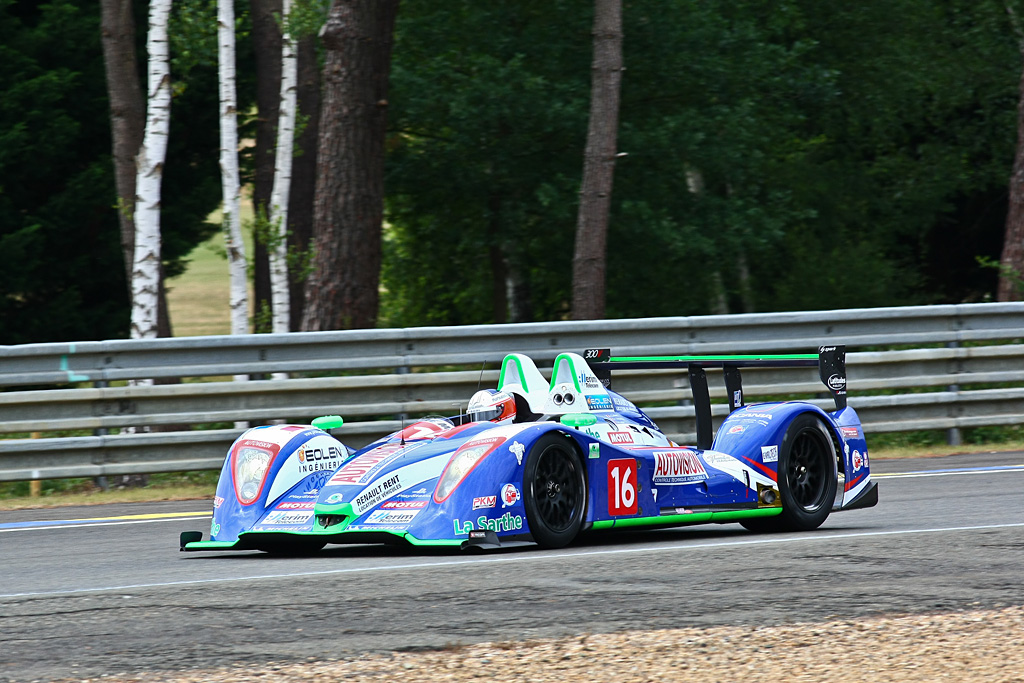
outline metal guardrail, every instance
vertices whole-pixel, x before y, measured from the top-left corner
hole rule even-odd
[[[550,362],[561,351],[598,345],[615,349],[617,353],[636,355],[803,351],[825,342],[842,343],[854,350],[873,346],[955,344],[1010,339],[1024,335],[1024,303],[995,303],[804,312],[532,323],[230,336],[221,336],[0,346],[0,386],[29,385],[271,373],[318,373],[389,368],[421,368],[498,362],[511,350],[527,354],[539,363]]]
[[[61,387],[0,392],[0,433],[94,431],[92,436],[0,439],[0,481],[219,468],[228,446],[241,430],[224,425],[275,420],[306,422],[320,414],[341,413],[348,423],[337,435],[351,445],[361,445],[400,427],[402,416],[457,413],[477,387],[497,384],[497,365],[507,352],[520,351],[534,358],[543,370],[561,351],[608,346],[618,355],[812,351],[821,343],[846,343],[851,405],[859,411],[869,433],[1024,423],[1024,344],[1007,342],[1024,339],[1024,303],[1010,303],[693,317],[377,330],[45,344],[0,347],[0,385],[14,387],[56,383]],[[686,373],[658,371],[617,373],[614,388],[643,406],[677,442],[693,441],[695,428]],[[746,397],[818,396],[822,388],[814,372],[805,368],[744,371]],[[105,386],[111,382],[149,378],[209,378],[285,371],[313,375],[345,372],[345,376],[310,376],[284,380],[200,381],[150,386]],[[866,347],[921,346],[937,346],[893,351],[856,351]],[[482,366],[485,362],[491,369],[424,371],[455,366]],[[712,376],[712,397],[724,398],[724,390]],[[714,409],[719,421],[727,409],[724,403]],[[133,427],[139,434],[112,434]]]

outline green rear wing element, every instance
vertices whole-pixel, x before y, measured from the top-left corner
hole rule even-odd
[[[685,368],[690,378],[696,417],[698,448],[709,449],[713,439],[711,405],[705,368],[722,368],[731,412],[744,405],[740,368],[763,367],[818,367],[820,379],[833,397],[837,411],[847,406],[846,385],[845,346],[820,346],[817,354],[739,355],[665,356],[612,357],[610,349],[587,349],[582,356],[606,388],[612,388],[612,372],[616,370]]]

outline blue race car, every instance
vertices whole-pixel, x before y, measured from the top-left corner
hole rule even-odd
[[[318,550],[327,544],[400,542],[414,545],[495,548],[532,543],[548,549],[568,545],[583,531],[736,522],[753,531],[815,530],[834,511],[869,507],[878,503],[877,484],[871,479],[865,438],[857,413],[846,404],[845,347],[830,345],[813,354],[750,356],[612,357],[607,348],[558,355],[548,382],[528,356],[512,353],[504,359],[497,388],[476,393],[462,416],[420,420],[359,450],[349,448],[328,433],[342,424],[340,416],[317,418],[312,425],[279,425],[250,428],[233,443],[226,457],[215,496],[210,540],[202,540],[203,532],[184,532],[180,540],[181,550],[259,550],[285,553]],[[666,437],[645,413],[611,388],[615,370],[685,368],[692,388],[697,430],[695,446],[678,445]],[[744,405],[741,367],[816,366],[836,405],[830,412],[802,400]],[[712,439],[712,413],[705,368],[722,368],[731,410]]]

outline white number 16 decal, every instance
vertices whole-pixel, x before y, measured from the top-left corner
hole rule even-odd
[[[637,513],[637,468],[635,459],[626,458],[609,460],[607,464],[608,504],[609,513],[611,516],[632,515]]]

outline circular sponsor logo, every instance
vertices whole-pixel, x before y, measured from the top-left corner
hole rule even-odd
[[[832,374],[828,379],[827,384],[830,389],[835,390],[840,390],[845,389],[846,385],[846,378],[837,374]]]
[[[326,498],[325,502],[329,504],[340,503],[343,499],[343,493],[332,493]]]
[[[508,507],[520,500],[520,492],[513,484],[509,483],[504,485],[501,491],[501,498],[503,502],[503,507]]]

